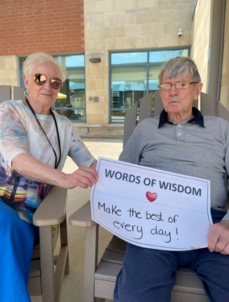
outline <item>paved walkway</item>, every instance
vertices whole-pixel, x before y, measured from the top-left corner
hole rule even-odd
[[[68,225],[69,250],[70,266],[70,274],[64,278],[61,298],[61,302],[82,302],[83,274],[84,248],[84,228],[78,228]],[[115,159],[117,159],[122,150],[122,140],[112,140],[106,139],[102,140],[86,139],[82,139],[90,151],[97,160],[99,156]],[[69,216],[86,202],[90,199],[90,193],[91,189],[82,189],[77,187],[68,191],[67,214]],[[111,237],[111,233],[100,227],[100,236],[99,257],[101,256],[105,248]],[[68,158],[64,167],[63,171],[70,173],[77,168],[70,158]],[[41,297],[32,297],[32,302],[42,302]]]

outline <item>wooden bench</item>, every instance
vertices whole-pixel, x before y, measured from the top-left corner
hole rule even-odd
[[[54,186],[51,191],[36,211],[33,218],[34,225],[38,226],[40,230],[39,242],[34,247],[33,256],[31,262],[30,276],[29,280],[28,289],[30,296],[42,296],[42,302],[59,302],[60,300],[63,279],[65,274],[69,274],[69,253],[67,233],[66,212],[67,189]]]
[[[72,226],[85,227],[85,246],[84,277],[83,302],[94,302],[96,297],[104,299],[113,299],[113,294],[116,278],[118,273],[122,267],[122,262],[126,247],[126,243],[122,240],[114,236],[109,243],[102,257],[98,263],[98,238],[99,227],[91,218],[90,202],[88,202],[69,217],[69,222]],[[194,271],[188,268],[179,268],[176,272],[176,281],[173,288],[171,302],[205,302],[209,301],[205,293],[201,280]],[[194,106],[199,108],[203,114],[219,116],[229,121],[229,112],[222,104],[214,102],[213,98],[201,92],[200,100],[194,102]],[[130,108],[125,117],[124,136],[124,145],[125,145],[133,131],[137,123],[137,110],[138,104],[136,103]],[[151,93],[140,101],[140,109],[139,120],[152,116],[152,107],[153,99]],[[159,93],[160,92],[156,92],[155,97],[154,112],[155,116],[160,114],[163,108]]]
[[[25,97],[24,94],[25,88],[17,86],[10,87],[12,86],[9,85],[0,85],[0,103],[7,100],[18,100],[22,99],[22,101]]]

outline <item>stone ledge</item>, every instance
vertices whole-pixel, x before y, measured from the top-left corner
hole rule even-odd
[[[74,126],[78,132],[79,136],[83,138],[110,138],[123,139],[124,125],[125,124],[89,124],[85,123],[85,124],[74,123]]]

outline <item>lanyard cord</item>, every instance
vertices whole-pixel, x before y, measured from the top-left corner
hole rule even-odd
[[[55,169],[57,169],[58,165],[59,165],[61,157],[61,148],[59,132],[56,119],[54,114],[51,109],[50,107],[49,109],[51,114],[54,120],[55,125],[58,139],[59,153],[59,159],[57,162],[57,156],[56,152],[51,143],[46,133],[40,123],[36,115],[36,114],[31,105],[27,99],[25,99],[30,109],[35,117],[38,124],[43,132],[53,151],[55,156]]]

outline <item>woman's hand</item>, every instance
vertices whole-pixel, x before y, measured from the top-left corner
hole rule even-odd
[[[29,154],[23,153],[16,156],[12,161],[11,169],[28,178],[35,181],[42,182],[48,184],[55,185],[66,188],[73,188],[77,186],[84,188],[90,187],[95,184],[98,179],[98,174],[96,168],[97,161],[93,162],[91,166],[89,167],[82,166],[78,169],[72,173],[65,173],[59,170],[53,168],[49,166],[38,160]]]
[[[92,186],[96,183],[98,179],[98,174],[94,167],[89,167],[81,166],[81,167],[72,173],[70,174],[66,174],[66,188],[73,188],[77,186],[81,187],[82,188],[87,188]]]

